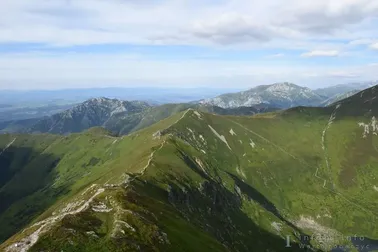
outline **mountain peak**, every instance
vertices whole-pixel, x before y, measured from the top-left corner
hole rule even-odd
[[[307,87],[302,87],[292,83],[286,82],[282,82],[280,83],[276,83],[269,85],[262,85],[239,93],[227,94],[203,101],[202,103],[218,106],[224,108],[229,108],[245,106],[252,106],[265,103],[278,108],[287,108],[301,105],[310,106],[320,104],[323,98]]]
[[[64,134],[75,132],[80,132],[86,129],[96,126],[102,126],[116,116],[125,116],[138,114],[150,106],[147,103],[135,101],[130,102],[116,99],[111,99],[103,97],[90,99],[70,109],[46,118],[40,120],[29,130],[32,132],[44,132]]]

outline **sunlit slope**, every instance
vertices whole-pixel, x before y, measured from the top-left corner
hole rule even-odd
[[[278,114],[275,118],[267,118],[251,119],[244,117],[224,117],[202,114],[202,119],[198,119],[196,123],[178,124],[177,134],[183,135],[186,140],[199,151],[203,163],[207,163],[220,176],[230,173],[252,186],[268,198],[281,211],[288,214],[287,218],[291,219],[295,222],[300,221],[301,217],[310,218],[321,224],[345,233],[351,232],[370,237],[377,237],[375,226],[377,222],[377,215],[375,210],[377,206],[377,178],[378,157],[377,149],[378,137],[374,119],[363,116],[358,118],[337,120],[337,112],[327,115],[309,116],[305,108],[287,116]],[[366,128],[369,123],[370,130],[368,134]]]

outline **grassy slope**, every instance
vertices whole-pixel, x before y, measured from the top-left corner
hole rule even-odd
[[[256,118],[252,120],[245,117],[223,117],[203,114],[202,121],[194,113],[190,119],[183,120],[176,126],[175,133],[197,149],[196,156],[200,157],[202,164],[208,167],[215,177],[221,177],[223,181],[229,181],[233,177],[235,183],[242,181],[264,195],[281,213],[286,220],[292,220],[295,224],[301,216],[315,220],[319,224],[337,231],[345,235],[356,235],[377,238],[378,234],[374,227],[377,222],[377,215],[374,210],[377,206],[375,199],[377,192],[375,188],[378,162],[377,148],[378,138],[371,132],[366,139],[362,137],[364,130],[357,125],[361,121],[368,123],[371,118],[363,116],[351,118],[342,113],[341,120],[337,120],[338,116],[335,112],[335,120],[326,131],[324,141],[325,151],[322,145],[322,135],[329,122],[329,110],[303,109],[294,113],[280,114],[272,118]],[[221,135],[225,136],[227,142],[231,149],[215,135],[207,125],[211,126]],[[309,225],[305,231],[314,232],[314,226]],[[229,186],[229,190],[233,190],[232,185],[226,182]],[[205,140],[200,141],[200,135],[204,136]],[[254,148],[250,145],[251,141],[255,144]],[[231,129],[236,135],[230,133]]]
[[[378,219],[374,209],[378,206],[374,199],[377,193],[373,187],[378,183],[375,179],[377,175],[373,168],[378,166],[377,152],[375,148],[378,142],[371,134],[367,140],[362,138],[362,129],[358,127],[356,119],[348,119],[341,121],[335,121],[326,132],[325,139],[325,151],[322,147],[322,134],[328,122],[328,118],[309,121],[299,115],[294,124],[292,118],[275,118],[273,122],[260,125],[254,121],[245,126],[265,138],[257,137],[256,141],[260,142],[261,148],[253,158],[255,160],[251,177],[256,178],[254,182],[262,193],[273,200],[280,209],[286,209],[294,216],[306,215],[310,216],[318,222],[347,234],[355,234],[377,238],[378,234],[374,227]],[[262,182],[269,176],[264,170],[274,175],[275,181],[270,181],[265,184]],[[279,196],[272,187],[283,192]],[[355,172],[344,172],[349,167]],[[325,162],[328,158],[329,165]],[[262,163],[256,165],[256,161]],[[238,121],[243,122],[244,118]],[[257,174],[260,169],[261,173]]]
[[[181,251],[224,251],[228,247],[243,250],[253,247],[259,248],[272,247],[281,250],[283,241],[279,237],[261,228],[243,212],[243,207],[251,207],[260,211],[259,217],[266,215],[275,218],[266,213],[260,205],[251,203],[243,206],[241,199],[229,185],[223,184],[218,178],[204,176],[202,172],[193,168],[191,161],[186,159],[197,151],[172,134],[174,130],[181,126],[188,118],[193,116],[193,111],[187,111],[184,116],[180,114],[148,129],[136,133],[119,141],[119,145],[136,147],[140,154],[133,153],[129,155],[126,149],[122,149],[122,158],[113,160],[108,166],[99,166],[98,173],[90,175],[70,185],[71,192],[51,207],[34,222],[58,215],[66,208],[68,202],[86,200],[92,191],[76,194],[86,186],[94,182],[108,189],[95,199],[92,205],[103,203],[112,210],[108,212],[99,213],[89,208],[77,214],[66,216],[52,225],[49,232],[45,233],[30,251],[38,251],[42,248],[49,251],[61,250],[68,251],[131,251],[141,249],[145,251]],[[145,164],[143,150],[152,150],[154,155],[145,174],[139,175],[126,185],[117,183],[126,178],[121,176],[125,171],[136,174],[141,171],[140,166]],[[1,246],[4,248],[35,231],[39,224],[11,238]],[[120,232],[118,224],[124,221],[137,232],[123,227]],[[163,137],[153,140],[152,134],[158,130],[162,130]],[[174,123],[179,116],[183,116],[178,123]],[[69,161],[79,162],[71,156]],[[182,191],[182,186],[186,186],[187,192]],[[188,201],[184,199],[189,196],[194,198]],[[139,138],[138,142],[126,143]],[[67,176],[61,176],[58,182]],[[95,131],[95,136],[102,135]],[[64,162],[63,158],[57,167]],[[128,163],[119,166],[123,161]],[[109,177],[115,180],[106,181]],[[150,147],[152,141],[155,147]],[[203,188],[198,188],[199,183]],[[163,130],[169,125],[169,129]],[[142,146],[136,146],[139,142]]]
[[[2,170],[9,174],[8,179],[1,184],[0,195],[3,204],[1,209],[0,222],[3,227],[1,234],[2,240],[24,225],[62,197],[69,198],[95,181],[104,183],[108,180],[118,178],[125,172],[137,172],[142,164],[146,163],[153,147],[159,145],[160,140],[152,141],[152,132],[169,125],[181,115],[179,114],[137,134],[122,138],[116,138],[109,136],[103,129],[95,128],[80,134],[73,134],[66,137],[53,135],[0,135],[0,143],[2,147],[16,139],[12,145],[0,157],[2,165]]]
[[[121,139],[116,144],[116,157],[98,166],[98,171],[70,185],[72,192],[38,218],[43,220],[54,211],[59,211],[66,203],[81,197],[71,197],[95,181],[101,186],[111,177],[110,183],[116,183],[125,178],[124,172],[139,172],[153,151],[152,158],[146,171],[125,184],[119,184],[109,187],[93,201],[90,205],[103,204],[111,211],[100,213],[88,208],[79,214],[66,216],[52,226],[53,232],[48,232],[41,237],[33,249],[37,251],[41,248],[53,250],[80,251],[87,249],[106,251],[128,250],[165,251],[181,249],[185,251],[232,250],[248,251],[250,248],[284,250],[284,236],[300,232],[310,234],[320,232],[364,236],[377,239],[378,234],[374,227],[377,222],[374,184],[377,185],[377,137],[371,132],[366,138],[362,137],[363,129],[358,126],[359,122],[369,123],[374,112],[348,115],[348,101],[336,110],[335,106],[324,109],[308,108],[297,108],[284,112],[256,116],[252,119],[245,117],[227,117],[189,111]],[[28,231],[5,242],[4,247],[26,236]],[[168,127],[159,139],[151,137],[153,133]],[[102,136],[100,143],[112,143],[113,139]],[[329,125],[331,113],[336,118]],[[80,162],[69,157],[66,162]],[[87,152],[85,163],[91,162]],[[223,142],[216,134],[224,136]],[[117,224],[127,222],[121,227]]]

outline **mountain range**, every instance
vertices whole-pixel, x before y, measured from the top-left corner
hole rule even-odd
[[[101,126],[109,130],[116,135],[125,135],[153,124],[175,113],[191,108],[201,111],[224,115],[252,115],[257,113],[273,111],[298,106],[327,106],[340,100],[348,97],[360,91],[360,88],[372,85],[373,81],[364,83],[359,83],[335,86],[316,90],[313,90],[290,83],[280,83],[260,86],[243,92],[237,93],[225,94],[215,98],[188,103],[158,105],[154,105],[141,101],[123,101],[118,99],[100,98],[94,98],[52,115],[41,117],[36,117],[20,120],[0,121],[0,133],[22,132],[27,133],[43,133],[66,134],[82,131],[97,126]],[[3,116],[8,117],[12,110]]]
[[[235,91],[239,89],[191,88],[187,89],[171,88],[166,88],[142,87],[140,88],[105,88],[54,90],[33,90],[29,91],[11,90],[2,90],[0,93],[0,122],[9,121],[17,121],[53,115],[68,109],[87,100],[100,97],[104,97],[121,100],[137,100],[145,102],[151,105],[160,105],[170,103],[197,103],[204,100],[211,101],[213,97],[226,92]],[[294,104],[299,105],[313,104],[315,102],[315,106],[323,106],[335,100],[345,97],[345,94],[362,90],[378,84],[377,80],[368,82],[351,83],[310,90],[309,89],[292,84],[291,91],[280,98],[279,88],[290,89],[290,82],[286,88],[285,83],[281,83],[257,87],[251,90],[244,91],[242,96],[249,96],[249,102],[243,101],[236,94],[232,95],[235,101],[223,101],[218,97],[216,100],[220,101],[224,105],[228,103],[241,104],[245,103],[245,106],[254,106],[256,102],[263,100],[274,103],[278,101],[279,108],[286,108]],[[309,98],[301,97],[300,93],[312,93]],[[316,103],[319,95],[323,101]],[[261,92],[268,88],[274,90]],[[290,98],[290,100],[285,100],[285,96]],[[273,98],[272,102],[269,98]],[[214,105],[218,105],[214,101]],[[283,87],[276,87],[280,85]]]
[[[148,126],[172,115],[190,108],[196,109],[200,111],[226,115],[253,115],[257,113],[273,111],[277,109],[261,104],[251,107],[243,107],[226,109],[214,106],[191,103],[175,104],[168,104],[156,106],[152,106],[144,102],[136,101],[123,101],[116,99],[102,98],[91,99],[83,103],[77,105],[70,109],[47,117],[22,120],[0,122],[0,132],[48,133],[59,134],[65,134],[79,132],[97,126],[101,126],[109,130],[115,135],[125,135]]]
[[[354,94],[362,90],[378,84],[377,80],[376,82],[371,82],[353,83],[333,86],[325,88],[313,90],[309,88],[299,86],[292,83],[285,82],[283,83],[277,83],[270,85],[262,85],[242,92],[225,94],[212,98],[201,100],[199,103],[217,106],[224,108],[231,108],[243,106],[253,106],[257,104],[267,104],[273,107],[284,109],[297,106],[325,106]]]
[[[41,134],[0,134],[0,226],[0,250],[5,251],[304,251],[330,251],[334,248],[350,248],[361,251],[373,251],[378,249],[377,211],[378,179],[378,123],[378,85],[326,107],[312,107],[302,106],[249,116],[219,115],[189,108],[125,136],[116,137],[103,128],[95,127],[82,132],[67,135]],[[105,108],[103,115],[112,114]]]

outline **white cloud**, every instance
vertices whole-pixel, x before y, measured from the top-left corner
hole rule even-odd
[[[347,73],[355,73],[368,79],[375,76],[371,69],[339,69],[324,62],[319,66],[312,58],[305,61],[314,63],[307,66],[297,62],[290,57],[299,51],[303,51],[302,57],[335,57],[341,55],[353,65],[353,60],[363,58],[367,64],[375,62],[374,56],[360,50],[358,44],[377,49],[378,1],[374,0],[268,0],[260,1],[238,0],[142,0],[138,1],[126,0],[56,0],[52,1],[38,0],[2,0],[0,4],[0,47],[5,43],[41,43],[46,45],[50,51],[57,50],[57,46],[90,45],[104,44],[141,45],[163,45],[167,48],[172,45],[198,46],[206,53],[215,54],[216,60],[189,60],[180,56],[180,50],[167,50],[176,60],[154,59],[154,49],[144,55],[136,55],[131,52],[114,54],[88,49],[90,53],[67,54],[61,53],[46,55],[40,52],[18,55],[0,55],[0,79],[5,80],[29,81],[52,83],[56,80],[73,83],[121,83],[142,81],[165,83],[206,83],[235,82],[240,81],[240,85],[288,80],[295,82],[319,81],[325,83],[336,81],[334,76],[341,78],[352,78]]]
[[[336,0],[330,1],[326,0],[310,1],[305,1],[289,0],[286,4],[291,7],[284,8],[286,14],[282,20],[280,18],[275,22],[281,25],[287,25],[307,33],[322,34],[332,34],[344,29],[349,25],[358,24],[368,19],[373,18],[378,16],[378,3],[374,0]]]
[[[226,13],[217,18],[204,20],[195,23],[191,31],[191,35],[194,35],[195,37],[211,41],[216,43],[223,44],[246,43],[265,43],[274,39],[282,39],[293,38],[299,34],[294,30],[283,27],[270,25],[269,23],[263,23],[254,17],[248,15],[244,15],[236,13]]]
[[[109,43],[164,44],[180,44],[201,45],[207,42],[222,44],[247,43],[256,44],[269,43],[279,45],[282,39],[306,41],[313,38],[336,38],[360,39],[361,32],[368,30],[368,26],[364,23],[377,17],[378,13],[378,2],[374,0],[336,0],[332,1],[324,0],[313,1],[309,0],[268,0],[251,3],[247,0],[224,1],[154,0],[131,1],[111,0],[107,1],[93,0],[68,1],[64,0],[45,1],[38,0],[14,0],[10,1],[0,1],[0,24],[2,28],[0,35],[0,42],[38,42],[56,45],[78,45]]]
[[[335,50],[313,50],[315,51],[311,51],[301,54],[302,57],[334,57],[339,56],[339,52]]]
[[[378,42],[376,43],[374,43],[370,45],[370,48],[376,50],[378,50]]]
[[[253,41],[261,42],[268,41],[276,34],[273,29],[267,26],[257,23],[252,19],[248,17],[242,16],[235,14],[229,14],[223,15],[217,19],[204,22],[199,22],[194,25],[192,32],[194,36],[205,39],[213,41],[217,43],[226,44],[238,42]]]

